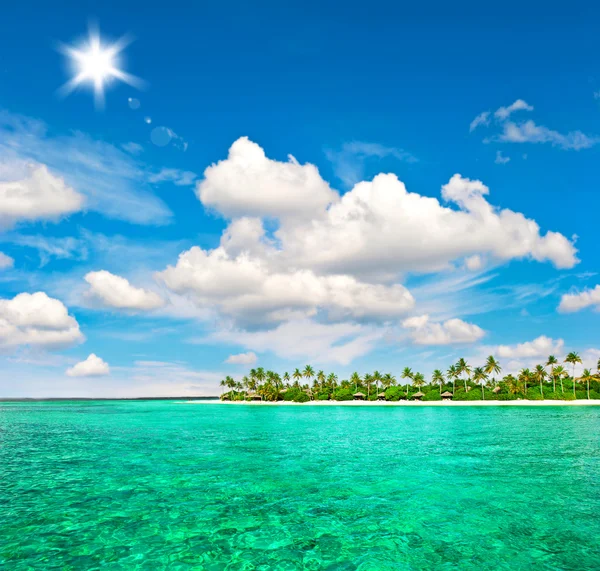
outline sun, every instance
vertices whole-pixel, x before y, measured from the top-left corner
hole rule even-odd
[[[114,43],[110,44],[103,44],[98,31],[95,27],[91,27],[87,41],[76,47],[61,44],[58,49],[69,58],[75,75],[58,90],[61,95],[66,96],[82,84],[89,84],[93,88],[95,105],[101,109],[104,105],[104,99],[105,86],[115,80],[119,80],[127,84],[138,88],[142,86],[142,80],[120,69],[120,60],[119,55],[132,40],[130,36],[124,36]]]

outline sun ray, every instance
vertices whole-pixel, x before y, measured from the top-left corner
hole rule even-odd
[[[133,41],[133,37],[127,33],[112,44],[104,44],[101,39],[99,31],[96,26],[90,26],[87,40],[83,45],[73,46],[62,44],[57,45],[57,50],[69,58],[74,71],[74,76],[57,90],[60,96],[67,96],[84,83],[90,85],[94,94],[94,100],[96,108],[103,107],[105,99],[105,88],[112,80],[118,80],[137,88],[142,88],[144,83],[141,79],[120,69],[119,54]]]

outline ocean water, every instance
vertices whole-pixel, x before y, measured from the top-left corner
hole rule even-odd
[[[182,570],[451,570],[600,570],[600,408],[594,407],[443,407],[347,408],[341,407],[188,405],[167,401],[143,402],[0,403],[0,567],[3,571],[40,569],[83,570]]]

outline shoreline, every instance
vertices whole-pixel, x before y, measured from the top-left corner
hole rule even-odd
[[[468,401],[346,401],[311,401],[304,403],[300,403],[288,401],[208,401],[196,401],[192,400],[176,403],[180,404],[222,405],[279,406],[337,406],[388,407],[400,406],[411,407],[430,406],[453,407],[476,406],[600,406],[600,399],[592,399],[590,400],[575,400],[571,401],[553,400],[523,400],[501,401],[494,400]]]

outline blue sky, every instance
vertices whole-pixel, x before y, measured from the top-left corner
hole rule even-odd
[[[428,2],[404,7],[393,2],[226,3],[61,2],[59,7],[32,1],[3,6],[0,39],[0,396],[110,396],[216,394],[218,382],[226,373],[237,377],[252,365],[288,370],[308,364],[343,375],[377,369],[398,374],[405,365],[427,374],[465,355],[474,365],[494,353],[508,372],[575,349],[594,367],[600,355],[600,288],[597,228],[600,134],[600,73],[598,66],[597,8],[590,2],[568,4],[504,3],[501,11],[472,2]],[[106,45],[129,33],[136,39],[121,52],[121,68],[145,81],[142,89],[115,80],[106,86],[104,109],[96,109],[89,85],[63,98],[56,92],[73,74],[58,44],[84,45],[92,19]]]

